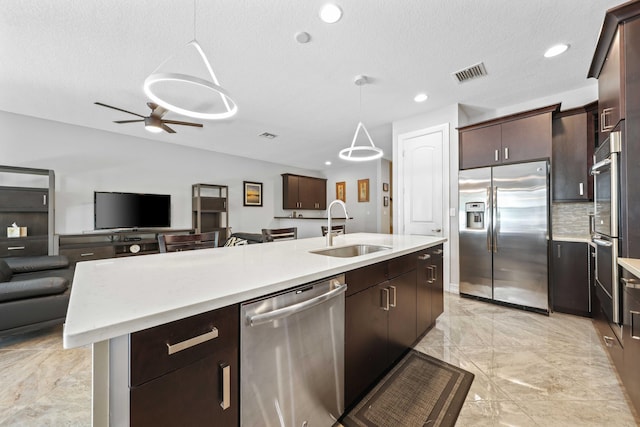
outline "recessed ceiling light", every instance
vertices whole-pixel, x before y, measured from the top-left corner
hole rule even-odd
[[[414,97],[414,101],[420,103],[425,101],[428,99],[428,95],[424,93],[420,93]]]
[[[558,44],[554,46],[553,46],[547,50],[544,54],[544,57],[548,58],[556,56],[561,54],[565,52],[569,47],[569,45],[565,44]]]
[[[331,24],[338,22],[342,16],[342,9],[338,6],[332,3],[328,3],[323,6],[320,11],[320,17],[323,22]]]
[[[330,166],[332,164],[331,161],[327,161],[326,160],[325,165]]]

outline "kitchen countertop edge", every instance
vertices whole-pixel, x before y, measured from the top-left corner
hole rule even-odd
[[[312,250],[325,249],[325,239],[321,237],[230,248],[205,249],[205,250],[81,262],[77,266],[63,336],[63,348],[74,348],[114,338],[205,312],[257,298],[321,279],[425,249],[447,241],[446,237],[416,236],[357,233],[340,236],[334,247],[363,243],[390,246],[391,250],[349,258],[337,258],[308,253]],[[224,261],[245,269],[248,287],[232,290],[224,286],[225,277],[219,277],[215,286],[202,285],[202,280],[217,266],[222,268]],[[189,285],[185,296],[174,287],[180,272],[188,273],[184,280]],[[274,262],[273,270],[262,275],[249,267],[256,259],[258,267],[267,268]],[[155,274],[155,278],[145,281],[136,275],[146,270]],[[230,283],[238,283],[244,272],[232,271]],[[202,298],[198,298],[198,285],[202,286]],[[288,264],[294,272],[290,273],[284,268]],[[156,272],[158,267],[163,267],[164,274]],[[220,255],[220,259],[212,258],[212,255]],[[185,270],[191,264],[192,272]]]
[[[640,277],[640,259],[630,258],[618,258],[618,264],[625,269],[636,276]]]

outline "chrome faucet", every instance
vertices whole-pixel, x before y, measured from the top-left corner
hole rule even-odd
[[[334,204],[338,204],[342,206],[345,214],[345,219],[349,218],[345,204],[342,200],[336,199],[329,204],[327,211],[328,221],[326,238],[327,236],[327,246],[333,246],[333,237],[337,236],[337,234],[332,232],[332,227],[331,223],[332,221],[331,214],[331,210]]]

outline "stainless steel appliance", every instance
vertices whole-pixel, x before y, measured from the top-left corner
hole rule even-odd
[[[345,293],[344,274],[262,299],[245,303],[241,307],[241,362],[240,366],[241,398],[241,425],[245,427],[262,426],[332,426],[344,412],[344,325]]]
[[[618,224],[620,199],[620,186],[619,159],[621,148],[621,132],[611,132],[608,139],[604,141],[596,151],[594,164],[591,171],[594,176],[594,232],[591,239],[596,245],[596,294],[603,310],[612,324],[616,325],[620,323],[620,295],[617,262],[619,246],[618,238],[619,229]],[[621,340],[620,329],[613,327],[614,331]]]
[[[459,231],[460,259],[460,293],[548,312],[548,245],[549,223],[549,182],[548,163],[544,161],[532,162],[459,171],[460,218]]]

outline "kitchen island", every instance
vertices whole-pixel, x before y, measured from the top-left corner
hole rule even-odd
[[[396,258],[440,244],[447,239],[437,237],[359,233],[340,236],[333,241],[335,247],[357,244],[382,245],[390,248],[378,252],[347,258],[340,258],[311,253],[327,246],[323,237],[263,244],[83,262],[77,265],[63,337],[65,349],[92,344],[94,357],[93,414],[94,425],[128,425],[129,397],[127,393],[129,386],[129,334],[236,304],[286,289]]]

